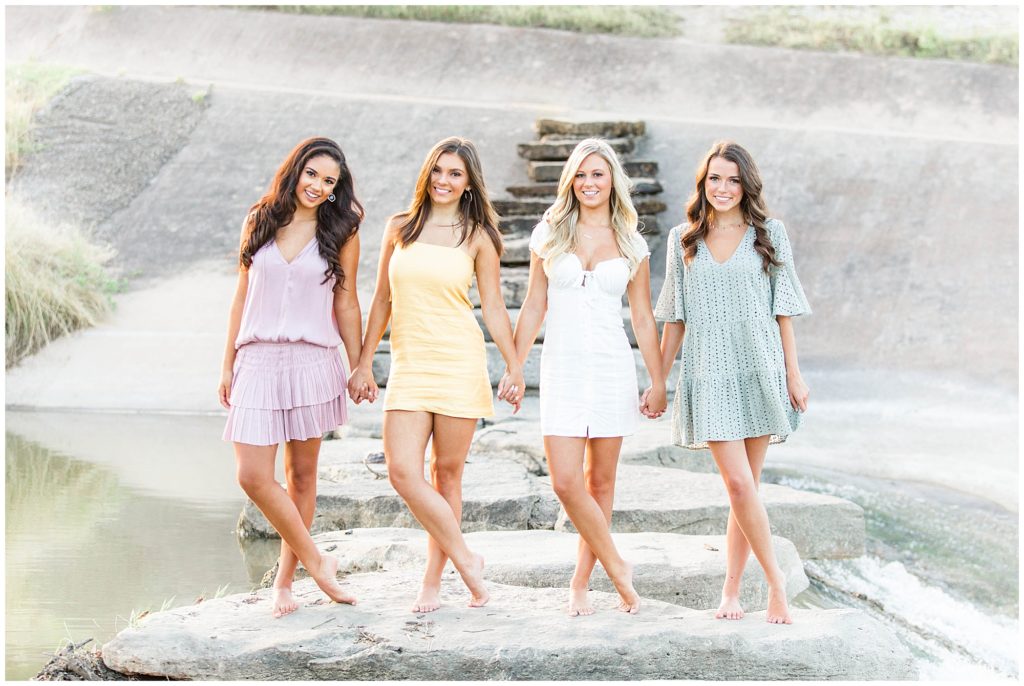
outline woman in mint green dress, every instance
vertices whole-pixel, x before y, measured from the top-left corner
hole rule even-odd
[[[762,566],[769,586],[767,622],[791,624],[785,589],[785,578],[774,555],[767,514],[758,494],[759,479],[769,442],[781,442],[796,428],[807,405],[808,389],[800,374],[791,317],[811,312],[795,271],[791,247],[782,221],[767,218],[758,169],[746,149],[726,140],[715,144],[701,162],[696,177],[696,188],[687,205],[688,223],[670,230],[665,280],[654,315],[665,323],[660,346],[666,378],[682,344],[682,367],[675,394],[672,427],[674,443],[690,448],[709,447],[725,483],[731,504],[727,532],[727,574],[717,618],[740,619],[744,614],[739,602],[740,580],[751,549]]]

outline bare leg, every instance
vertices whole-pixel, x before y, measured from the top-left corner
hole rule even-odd
[[[587,492],[582,469],[586,442],[586,438],[551,436],[545,436],[544,441],[553,489],[579,533],[601,563],[621,597],[620,610],[634,614],[639,610],[640,598],[632,584],[632,566],[620,557],[614,545],[605,516],[596,500]]]
[[[338,584],[336,577],[338,562],[333,556],[320,554],[307,529],[298,510],[284,489],[275,481],[274,462],[277,446],[257,446],[234,442],[238,482],[248,496],[256,505],[302,563],[316,583],[335,602],[355,604],[356,599],[343,591]]]
[[[434,488],[448,503],[457,522],[461,522],[462,504],[462,476],[475,429],[475,421],[433,414],[432,455],[430,466],[431,482]],[[414,603],[413,612],[432,612],[440,607],[440,588],[442,573],[448,557],[435,540],[431,536],[428,540],[428,559],[421,590]]]
[[[284,453],[285,460],[284,464],[288,495],[297,509],[308,532],[315,512],[316,498],[317,465],[321,439],[315,438],[304,441],[290,441],[285,444]],[[294,574],[299,560],[286,542],[282,539],[278,572],[273,583],[273,613],[275,617],[280,617],[295,611],[298,607],[291,593]]]
[[[391,484],[403,499],[416,519],[451,559],[472,594],[470,607],[483,607],[489,598],[483,578],[483,558],[470,550],[466,544],[451,506],[423,477],[423,461],[427,441],[433,428],[433,417],[432,413],[397,410],[385,411],[383,428],[384,450]],[[466,422],[475,423],[473,419],[462,419]]]
[[[709,446],[726,486],[733,514],[740,529],[762,567],[769,587],[769,597],[767,613],[767,621],[771,623],[791,623],[785,591],[785,579],[775,557],[767,514],[759,496],[743,442],[738,441],[710,441]]]
[[[586,457],[584,465],[584,478],[586,490],[598,504],[609,527],[611,522],[617,466],[622,443],[622,437],[610,437],[608,438],[594,438],[587,441]],[[588,600],[589,581],[597,559],[584,539],[580,537],[578,547],[578,555],[576,569],[570,584],[570,594],[569,611],[570,616],[591,615],[594,611]]]
[[[740,601],[740,586],[743,573],[751,551],[750,545],[740,528],[731,509],[730,510],[726,539],[727,563],[726,578],[723,587],[721,603],[715,618],[742,619],[744,614]],[[744,445],[756,490],[759,486],[759,481],[769,442],[769,436],[744,439]]]

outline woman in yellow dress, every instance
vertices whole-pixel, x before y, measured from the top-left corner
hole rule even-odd
[[[475,146],[467,138],[449,137],[434,145],[422,166],[410,208],[389,218],[382,242],[376,287],[367,321],[361,356],[350,385],[356,402],[376,399],[378,390],[372,375],[372,358],[390,318],[391,365],[384,404],[383,442],[390,482],[429,535],[427,568],[412,612],[430,612],[439,608],[441,575],[447,559],[451,559],[471,593],[470,607],[482,607],[489,598],[483,579],[483,558],[469,549],[460,531],[462,473],[478,419],[493,415],[492,391],[487,370],[484,338],[467,292],[475,274],[484,323],[510,370],[498,387],[498,396],[519,408],[524,392],[523,372],[516,356],[509,317],[501,294],[499,276],[502,242]],[[432,443],[431,484],[423,478],[423,461],[428,441]]]

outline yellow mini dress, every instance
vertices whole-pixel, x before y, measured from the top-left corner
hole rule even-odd
[[[391,366],[386,388],[384,410],[402,410],[425,411],[454,417],[477,418],[493,416],[492,388],[488,376],[484,336],[475,317],[468,293],[474,273],[474,260],[461,248],[414,242],[406,246],[396,245],[388,266],[392,305],[390,344]]]

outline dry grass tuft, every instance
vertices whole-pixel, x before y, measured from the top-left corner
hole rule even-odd
[[[6,228],[5,244],[6,314],[5,332],[6,367],[10,367],[56,338],[81,328],[94,325],[111,309],[111,295],[120,288],[120,283],[109,276],[103,267],[113,256],[113,250],[93,245],[82,232],[70,226],[53,226],[46,223],[27,207],[8,196],[5,210]]]
[[[678,36],[678,16],[665,8],[656,6],[604,5],[578,6],[560,5],[292,5],[264,6],[259,8],[295,13],[339,15],[369,18],[398,19],[460,23],[481,23],[525,27],[559,29],[568,31],[649,37]]]
[[[25,63],[7,66],[5,74],[5,141],[6,145],[5,170],[8,179],[22,157],[31,150],[31,120],[34,114],[68,83],[69,79],[79,71],[65,67],[34,63]]]

